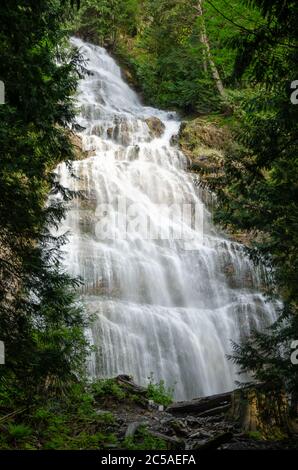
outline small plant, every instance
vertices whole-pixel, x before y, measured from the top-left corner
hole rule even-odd
[[[115,424],[115,419],[114,415],[110,412],[107,411],[107,412],[100,413],[97,417],[98,421],[103,423],[107,425],[111,425]]]
[[[28,426],[21,424],[10,424],[8,428],[8,433],[9,431],[10,436],[16,440],[21,440],[25,439],[32,434],[33,430]]]
[[[51,419],[51,414],[50,410],[46,408],[41,407],[36,409],[33,415],[33,418],[39,421],[47,421],[50,417]]]
[[[149,379],[149,383],[147,389],[147,398],[152,400],[157,404],[163,405],[166,406],[170,405],[173,401],[173,398],[174,388],[167,388],[163,380],[161,380],[157,383],[155,383],[153,378],[153,374],[152,373],[148,379]]]
[[[258,431],[250,431],[249,433],[248,431],[248,436],[253,439],[258,440],[263,440],[262,434]]]
[[[99,399],[103,397],[113,396],[119,400],[123,400],[126,396],[126,394],[121,388],[115,381],[114,379],[105,379],[96,382],[92,384],[92,391],[94,395],[95,399]]]

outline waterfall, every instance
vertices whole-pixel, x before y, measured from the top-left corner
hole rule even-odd
[[[152,372],[155,381],[163,379],[168,386],[174,386],[176,399],[187,399],[229,390],[235,387],[234,381],[239,379],[235,365],[225,357],[231,350],[231,340],[238,341],[255,328],[263,328],[274,321],[276,307],[267,301],[261,292],[265,274],[253,265],[240,244],[230,241],[213,226],[208,208],[203,204],[204,196],[195,185],[191,173],[187,172],[187,159],[171,139],[179,132],[180,122],[177,114],[143,106],[136,93],[122,79],[120,68],[104,49],[74,38],[71,43],[80,49],[90,73],[79,81],[77,98],[80,109],[78,121],[83,130],[80,134],[88,158],[73,163],[73,178],[65,164],[60,165],[57,170],[61,183],[70,189],[83,191],[86,197],[73,200],[61,229],[70,233],[65,250],[65,265],[70,274],[82,277],[84,284],[80,293],[84,307],[94,318],[89,335],[96,348],[91,359],[90,374],[97,377],[111,377],[121,373],[132,375],[136,382],[144,385]]]

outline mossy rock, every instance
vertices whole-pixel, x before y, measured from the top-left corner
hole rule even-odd
[[[83,150],[82,138],[76,134],[72,133],[74,132],[69,132],[68,135],[69,138],[71,143],[72,144],[74,149],[75,155],[76,160],[82,160],[88,157],[89,155],[90,157],[89,152]]]
[[[197,171],[203,173],[214,173],[218,172],[222,169],[223,163],[223,155],[218,151],[202,147],[198,149],[198,155],[194,155],[190,162],[190,169],[193,171]]]
[[[201,147],[224,152],[231,146],[233,141],[231,132],[228,127],[224,126],[220,127],[202,119],[198,118],[191,121],[183,122],[180,129],[179,137],[179,141],[183,151],[187,153],[192,152],[196,152],[197,149]]]
[[[165,126],[163,122],[158,118],[153,116],[146,119],[145,120],[146,123],[149,129],[151,137],[155,138],[159,138],[163,135],[165,128]]]
[[[232,135],[226,127],[220,127],[200,119],[195,119],[191,121],[182,123],[179,134],[179,144],[181,149],[189,160],[189,170],[200,174],[203,183],[207,184],[212,184],[213,180],[223,175],[223,170],[225,153],[232,144]]]

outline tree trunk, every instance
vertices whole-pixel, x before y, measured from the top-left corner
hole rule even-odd
[[[204,71],[206,67],[206,61],[205,57],[207,56],[212,76],[217,88],[219,93],[222,98],[225,98],[225,92],[224,87],[217,68],[212,56],[211,50],[208,38],[204,19],[203,14],[203,0],[199,0],[197,6],[195,7],[198,13],[201,18],[201,29],[202,27],[201,36],[201,41],[203,45],[205,51],[204,58]]]
[[[287,398],[284,392],[270,390],[261,385],[253,387],[235,390],[232,395],[232,405],[228,416],[240,424],[243,432],[258,432],[264,439],[280,439],[288,434],[290,428],[289,424],[289,406]]]

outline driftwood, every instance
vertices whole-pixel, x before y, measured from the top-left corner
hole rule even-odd
[[[206,417],[219,415],[223,413],[225,413],[230,410],[231,406],[231,405],[229,402],[228,404],[213,408],[207,410],[197,415],[199,417]]]
[[[22,413],[28,409],[29,408],[23,408],[18,410],[17,410],[6,415],[2,417],[0,417],[0,422],[1,422],[12,417],[13,417],[18,414]]]
[[[232,398],[232,392],[227,392],[225,393],[194,399],[190,401],[183,401],[174,403],[168,407],[166,411],[173,414],[186,414],[197,415],[202,413],[213,409],[220,408],[219,412],[222,412],[222,407],[226,407],[227,410],[230,407]]]
[[[135,394],[140,395],[145,397],[147,393],[147,389],[133,382],[130,376],[126,375],[120,375],[116,377],[116,379],[117,383],[123,388],[127,389],[128,392]]]
[[[131,437],[132,438],[138,430],[141,427],[146,425],[147,424],[146,422],[142,422],[138,421],[139,422],[135,422],[129,423],[125,433],[125,438]]]
[[[132,378],[130,376],[126,375],[120,375],[115,378],[115,379],[121,388],[129,394],[131,395],[135,395],[137,398],[137,403],[142,407],[146,409],[147,409],[149,405],[149,401],[147,397],[147,389],[133,382]]]

